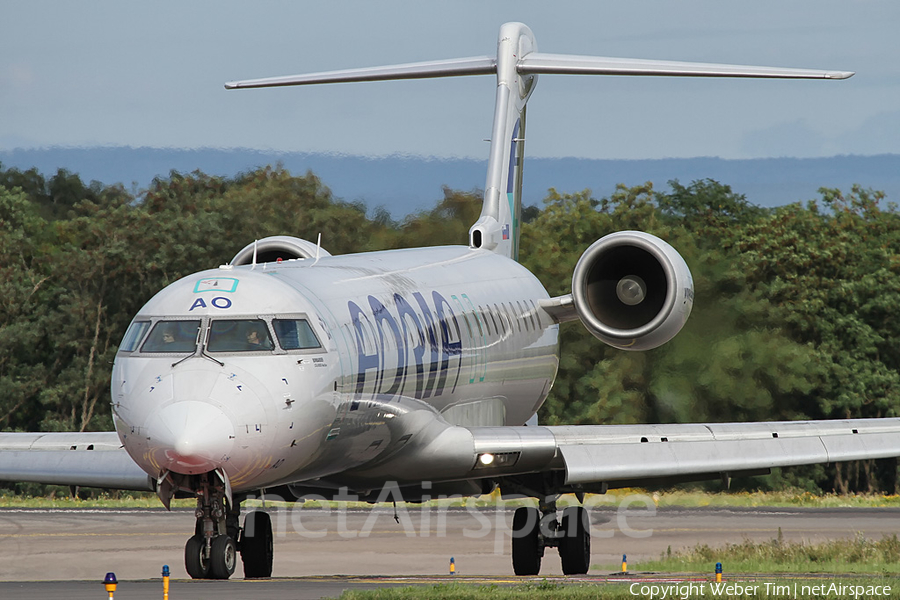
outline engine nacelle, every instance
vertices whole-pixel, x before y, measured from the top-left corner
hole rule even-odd
[[[235,255],[230,264],[235,265],[245,265],[254,263],[254,254],[256,263],[276,262],[279,258],[283,260],[304,259],[327,256],[331,256],[330,253],[309,241],[289,236],[270,236],[251,243],[246,246]]]
[[[692,309],[694,293],[692,276],[683,258],[671,245],[654,236],[640,231],[622,231],[605,236],[590,246],[580,258],[573,273],[572,290],[573,301],[580,320],[593,335],[611,346],[626,350],[645,350],[654,348],[668,341],[681,330]]]

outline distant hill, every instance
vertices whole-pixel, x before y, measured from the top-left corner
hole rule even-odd
[[[421,210],[431,209],[442,196],[442,186],[464,190],[484,188],[486,160],[444,159],[398,156],[374,158],[341,155],[265,152],[243,149],[184,149],[113,147],[0,150],[0,162],[5,167],[36,168],[47,176],[61,167],[80,175],[84,181],[96,180],[106,184],[121,183],[128,189],[140,190],[147,187],[155,176],[167,177],[170,171],[190,172],[198,169],[209,174],[230,176],[262,166],[280,164],[296,175],[313,170],[339,199],[364,201],[370,208],[383,206],[396,218]],[[879,155],[800,159],[792,158],[733,160],[710,158],[641,160],[542,159],[526,157],[524,203],[539,205],[550,187],[566,193],[591,188],[596,197],[608,196],[619,182],[631,186],[651,180],[658,189],[667,189],[666,183],[674,178],[686,184],[698,179],[714,179],[747,196],[749,201],[760,206],[774,206],[817,198],[819,187],[835,187],[846,191],[855,183],[887,193],[889,200],[900,200],[900,155]]]

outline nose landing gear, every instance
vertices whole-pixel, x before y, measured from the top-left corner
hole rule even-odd
[[[271,577],[273,560],[273,535],[270,515],[261,511],[253,511],[246,516],[243,529],[239,527],[240,500],[235,498],[230,507],[225,489],[220,480],[212,474],[200,475],[196,487],[197,501],[195,533],[185,544],[185,569],[192,579],[228,579],[235,571],[238,553],[240,553],[246,578]]]
[[[225,489],[223,485],[211,482],[209,474],[200,475],[197,501],[195,534],[187,541],[185,548],[185,569],[192,579],[228,579],[235,570],[237,553],[238,521],[239,510],[227,510],[225,498]]]

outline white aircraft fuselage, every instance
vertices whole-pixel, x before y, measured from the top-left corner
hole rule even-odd
[[[439,418],[453,425],[478,426],[522,425],[536,413],[548,394],[558,369],[558,326],[538,305],[550,297],[536,277],[514,260],[486,250],[458,246],[297,259],[250,265],[226,266],[190,275],[161,290],[139,312],[132,327],[143,333],[129,345],[128,335],[115,363],[112,386],[115,427],[127,452],[152,478],[166,472],[195,475],[221,469],[235,492],[324,477],[339,481],[341,472],[360,468],[402,445],[406,430],[393,431],[392,419],[422,410],[423,423]],[[187,337],[176,350],[153,344],[161,329],[175,325]],[[253,327],[268,345],[248,345],[244,331]],[[296,323],[308,323],[312,336],[297,344]]]
[[[520,22],[500,27],[496,55],[353,69],[231,82],[225,88],[238,89],[478,75],[496,75],[496,95],[482,211],[469,231],[468,245],[385,251],[334,257],[308,241],[276,235],[245,246],[227,265],[186,276],[157,293],[135,317],[116,354],[111,391],[116,432],[0,433],[0,480],[155,491],[165,506],[178,494],[197,498],[196,525],[185,546],[185,570],[193,579],[229,579],[241,554],[245,577],[270,577],[273,569],[273,528],[267,512],[252,510],[240,525],[241,502],[258,491],[294,500],[313,495],[383,501],[382,491],[401,489],[403,499],[416,501],[447,494],[474,495],[500,487],[504,495],[537,498],[538,506],[521,506],[513,513],[512,562],[516,575],[538,575],[545,549],[557,547],[565,574],[585,574],[590,568],[590,519],[585,506],[568,506],[558,519],[556,501],[562,493],[606,492],[610,488],[759,474],[776,467],[900,456],[900,420],[889,418],[769,423],[537,426],[534,416],[551,389],[558,367],[558,323],[578,319],[593,336],[615,348],[635,351],[660,347],[680,331],[691,311],[695,292],[688,264],[666,241],[639,231],[610,232],[587,247],[572,270],[571,293],[553,298],[518,260],[527,103],[541,74],[580,74],[642,76],[847,79],[853,72],[547,54],[538,52],[532,31]]]

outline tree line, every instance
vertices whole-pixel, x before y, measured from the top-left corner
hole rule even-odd
[[[657,350],[633,353],[607,348],[577,323],[562,324],[560,375],[538,417],[543,424],[783,420],[898,416],[900,402],[900,213],[880,192],[856,187],[847,193],[823,188],[818,199],[770,209],[757,207],[725,184],[706,179],[685,185],[673,180],[664,192],[649,183],[632,187],[621,185],[607,197],[596,198],[588,191],[565,195],[550,189],[541,206],[525,208],[520,258],[554,296],[570,292],[573,266],[590,243],[613,231],[637,228],[669,241],[684,256],[694,275],[696,298],[692,316],[680,334]],[[386,211],[340,200],[311,172],[298,177],[283,169],[267,167],[230,177],[172,172],[136,195],[117,185],[88,184],[64,169],[50,176],[0,166],[0,430],[110,430],[112,426],[109,404],[110,367],[125,329],[138,309],[159,289],[187,274],[222,264],[253,239],[280,234],[315,240],[321,232],[323,247],[336,254],[405,247],[466,243],[468,229],[481,212],[481,192],[444,189],[434,208],[396,221]],[[897,491],[897,461],[871,461],[779,471],[778,475],[743,483],[763,487],[799,486],[815,491]]]

